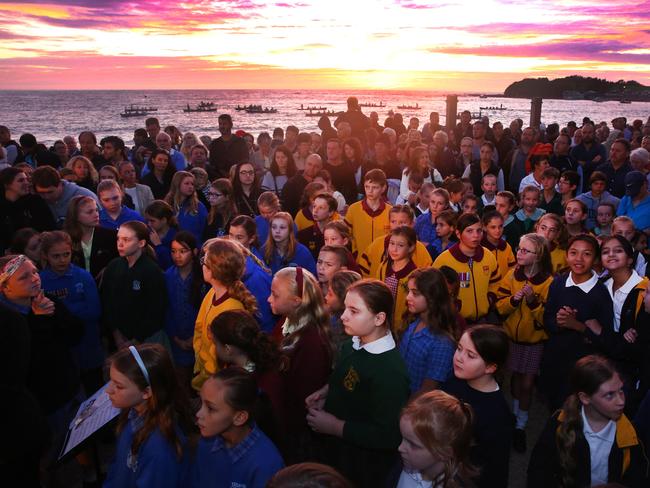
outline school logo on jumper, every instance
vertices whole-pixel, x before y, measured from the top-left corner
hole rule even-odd
[[[132,289],[135,291],[139,291],[141,288],[141,282],[138,280],[134,280],[132,284]]]
[[[353,392],[360,380],[359,376],[355,369],[351,366],[346,375],[343,381],[343,385],[348,391]]]
[[[483,266],[482,268],[485,275],[489,275],[490,271],[489,270],[489,266],[485,265],[487,266]]]

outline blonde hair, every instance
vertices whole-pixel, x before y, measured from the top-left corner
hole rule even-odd
[[[286,254],[285,257],[290,260],[295,254],[298,243],[294,234],[294,222],[292,216],[286,212],[278,212],[270,219],[268,236],[264,248],[264,258],[266,263],[270,266],[273,259],[274,254],[277,249],[277,245],[273,239],[271,229],[273,221],[278,220],[282,220],[286,222],[288,226],[289,232]]]
[[[74,171],[74,167],[76,163],[80,161],[87,167],[88,171],[88,176],[95,185],[99,180],[99,176],[98,172],[90,160],[84,156],[78,155],[79,156],[74,156],[67,162],[65,167],[69,169]]]
[[[241,244],[235,241],[224,238],[215,238],[209,240],[204,244],[203,249],[205,252],[205,265],[210,271],[214,279],[227,288],[229,296],[240,301],[245,309],[253,315],[256,315],[258,311],[257,301],[241,280],[246,268],[246,259]]]
[[[301,297],[301,301],[289,319],[293,322],[302,322],[315,325],[318,329],[322,337],[331,345],[329,334],[330,323],[329,316],[324,304],[324,300],[321,288],[316,278],[310,272],[303,268],[291,267],[287,267],[278,271],[275,276],[279,279],[284,279],[286,284],[293,295],[297,297]],[[298,341],[300,333],[300,329],[285,338],[282,345],[290,347]],[[297,277],[300,272],[302,275],[302,290],[298,289],[298,281]]]
[[[562,218],[558,215],[553,213],[544,213],[538,220],[535,224],[535,231],[537,232],[539,227],[544,220],[552,220],[558,228],[558,237],[555,244],[561,249],[566,249],[568,243],[569,237],[566,227],[565,223]],[[553,243],[547,242],[549,249]]]
[[[186,132],[183,136],[180,151],[189,163],[192,150],[196,145],[204,146],[200,139],[192,132]],[[188,139],[192,139],[190,142],[186,141],[186,137]],[[206,150],[207,153],[207,147]]]
[[[433,390],[416,397],[403,409],[401,416],[410,420],[414,433],[433,457],[443,463],[443,475],[442,486],[446,488],[453,488],[464,486],[466,481],[477,473],[475,468],[469,464],[469,457],[472,440],[472,431],[473,413],[470,405],[440,390]]]
[[[185,178],[191,178],[194,180],[194,175],[187,171],[177,171],[172,178],[169,191],[164,199],[173,209],[175,214],[179,213],[183,205],[187,200],[190,214],[195,215],[198,213],[199,201],[195,191],[190,197],[184,197],[180,192],[180,186]]]

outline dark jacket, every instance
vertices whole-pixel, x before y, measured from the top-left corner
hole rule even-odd
[[[470,169],[469,178],[474,190],[474,194],[480,197],[483,193],[481,186],[481,181],[483,176],[484,176],[481,170],[480,163],[479,161],[473,161],[470,165]],[[491,174],[498,178],[500,169],[493,161],[485,174]]]
[[[94,231],[90,259],[90,269],[85,269],[85,261],[82,249],[73,251],[72,262],[78,266],[89,271],[96,281],[100,279],[100,274],[111,261],[118,256],[116,243],[117,235],[117,231],[113,229],[109,229],[97,226]]]
[[[226,142],[222,136],[212,141],[209,148],[210,156],[210,164],[216,172],[219,178],[228,178],[230,167],[249,160],[248,148],[244,139],[234,135]]]
[[[618,483],[631,488],[648,486],[647,481],[648,461],[645,454],[643,446],[638,438],[634,427],[624,414],[617,422],[616,429],[616,438],[609,455],[608,464],[608,483]],[[528,488],[552,488],[561,486],[561,469],[559,461],[556,440],[556,434],[560,424],[563,420],[564,413],[560,411],[549,419],[544,430],[532,452],[528,468],[528,477],[527,484]],[[577,433],[573,456],[576,461],[575,487],[579,488],[591,486],[591,469],[590,450],[581,428]]]
[[[36,195],[26,195],[12,202],[5,198],[4,191],[0,190],[0,255],[4,254],[4,250],[8,248],[11,242],[12,237],[17,230],[27,227],[31,227],[40,232],[54,230],[56,229],[56,224],[52,213],[50,209],[43,199]]]
[[[299,172],[287,181],[282,190],[281,199],[283,203],[283,210],[290,213],[294,217],[300,209],[300,203],[305,188],[309,182],[303,176],[302,172]]]

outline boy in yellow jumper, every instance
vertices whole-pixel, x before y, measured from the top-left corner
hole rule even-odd
[[[377,270],[387,258],[387,256],[390,234],[388,234],[377,238],[372,242],[358,260],[359,266],[364,277],[373,277],[377,276]],[[414,223],[414,216],[412,208],[408,205],[394,205],[389,212],[389,222],[390,232],[401,226],[406,226],[413,227]],[[423,242],[417,241],[414,254],[412,258],[417,268],[431,267],[433,261]]]
[[[389,228],[389,212],[392,206],[384,201],[383,196],[386,190],[387,185],[385,173],[379,169],[372,169],[365,174],[364,181],[365,199],[351,204],[346,214],[345,221],[351,229],[352,237],[352,250],[358,260],[365,249],[378,237],[385,235]]]

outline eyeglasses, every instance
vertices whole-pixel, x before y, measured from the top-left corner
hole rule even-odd
[[[238,173],[242,176],[252,176],[255,174],[254,170],[242,170]]]
[[[538,254],[534,251],[533,251],[523,248],[518,248],[517,251],[518,253],[522,253],[523,255],[534,254]]]

